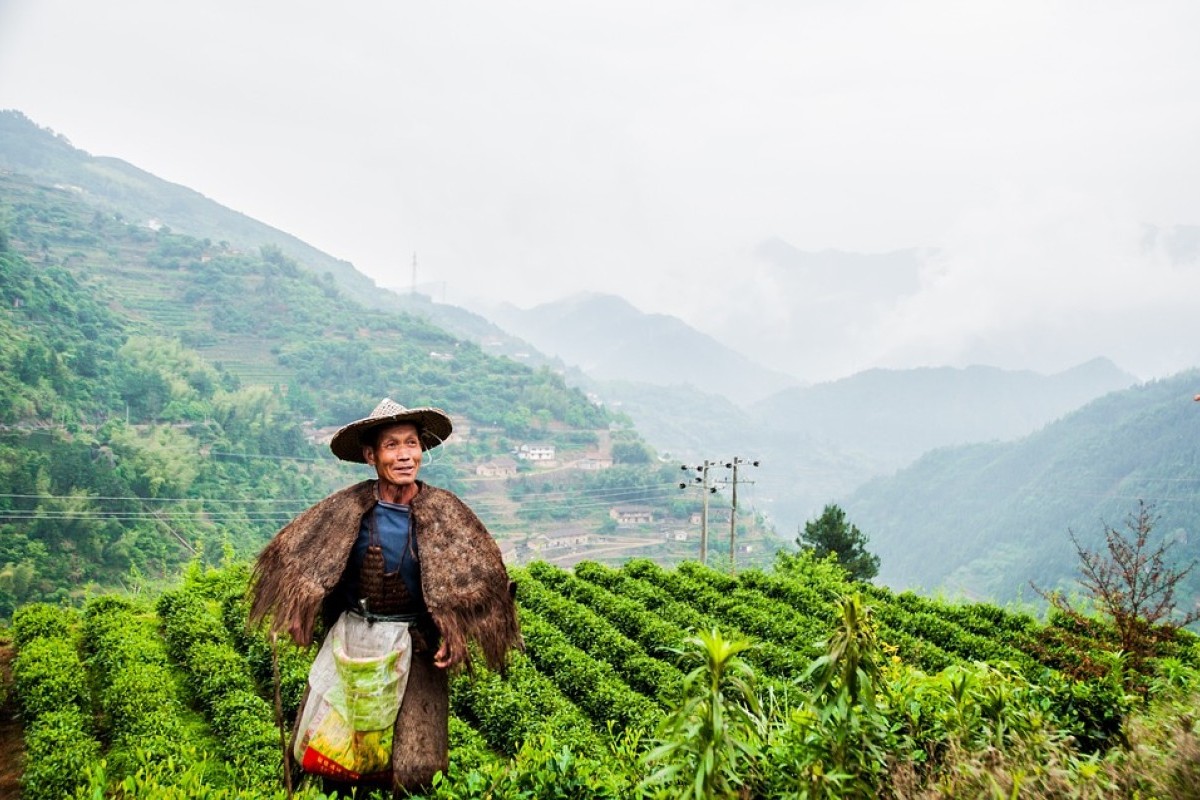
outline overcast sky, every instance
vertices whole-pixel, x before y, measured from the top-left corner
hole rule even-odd
[[[868,253],[915,247],[938,249],[922,272],[921,292],[854,324],[854,341],[829,341],[839,356],[809,378],[835,377],[866,366],[953,363],[987,358],[1001,366],[1051,369],[1102,354],[1147,378],[1200,363],[1200,272],[1139,251],[1142,225],[1200,225],[1200,4],[1192,2],[935,2],[526,0],[521,2],[282,1],[0,0],[0,108],[15,108],[92,154],[118,157],[346,258],[382,285],[408,286],[414,251],[425,288],[453,303],[481,295],[525,307],[584,289],[622,294],[644,310],[674,314],[747,350],[767,332],[745,323],[760,301],[752,248],[772,236],[808,252],[830,248]],[[1048,329],[1075,343],[1049,357]],[[804,304],[775,301],[772,313],[787,316]]]

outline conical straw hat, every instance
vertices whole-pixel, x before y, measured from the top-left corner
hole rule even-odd
[[[349,423],[337,431],[330,442],[331,451],[341,460],[353,462],[364,463],[362,434],[374,428],[401,423],[409,423],[417,426],[423,450],[428,450],[441,444],[452,433],[452,423],[447,414],[440,409],[429,407],[409,409],[386,397],[375,408],[369,416]]]

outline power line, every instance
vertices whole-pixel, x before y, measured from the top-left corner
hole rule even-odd
[[[81,508],[24,508],[0,510],[0,521],[12,522],[45,519],[87,519],[132,522],[161,517],[152,505],[169,503],[184,506],[179,510],[217,522],[230,520],[273,521],[285,522],[320,499],[289,498],[251,499],[191,497],[147,498],[133,496],[44,495],[0,493],[0,499],[35,501],[130,503],[141,506],[144,511],[89,507]],[[622,503],[663,501],[670,497],[671,489],[664,487],[634,488],[564,491],[535,494],[525,498],[548,503],[569,503],[574,511],[586,511]],[[505,511],[512,501],[472,498],[471,503],[476,512],[485,515]],[[267,509],[255,508],[266,505]]]
[[[96,496],[84,494],[34,494],[0,493],[0,498],[43,500],[47,499],[64,500],[98,500],[111,501],[180,503],[199,502],[218,504],[295,503],[312,503],[320,499],[294,498],[277,498],[273,499],[259,498],[218,498],[201,496],[145,497],[135,495],[119,496]],[[632,500],[641,495],[649,497],[664,497],[670,494],[670,489],[657,485],[645,487],[613,487],[551,490],[544,492],[531,492],[526,494],[536,499],[568,500],[579,496],[600,499],[606,498],[621,499],[627,497]]]

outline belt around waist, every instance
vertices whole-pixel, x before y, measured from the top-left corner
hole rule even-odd
[[[349,613],[353,614],[364,619],[370,624],[377,622],[398,622],[410,624],[410,625],[418,623],[421,615],[415,612],[411,613],[397,614],[378,614],[362,609],[349,609]]]

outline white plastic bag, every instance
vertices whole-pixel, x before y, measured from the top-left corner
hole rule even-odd
[[[380,621],[369,622],[359,614],[344,612],[329,631],[310,669],[308,695],[298,721],[294,754],[304,771],[350,781],[387,778],[390,769],[393,727],[406,688],[412,656],[411,636],[408,622]]]

